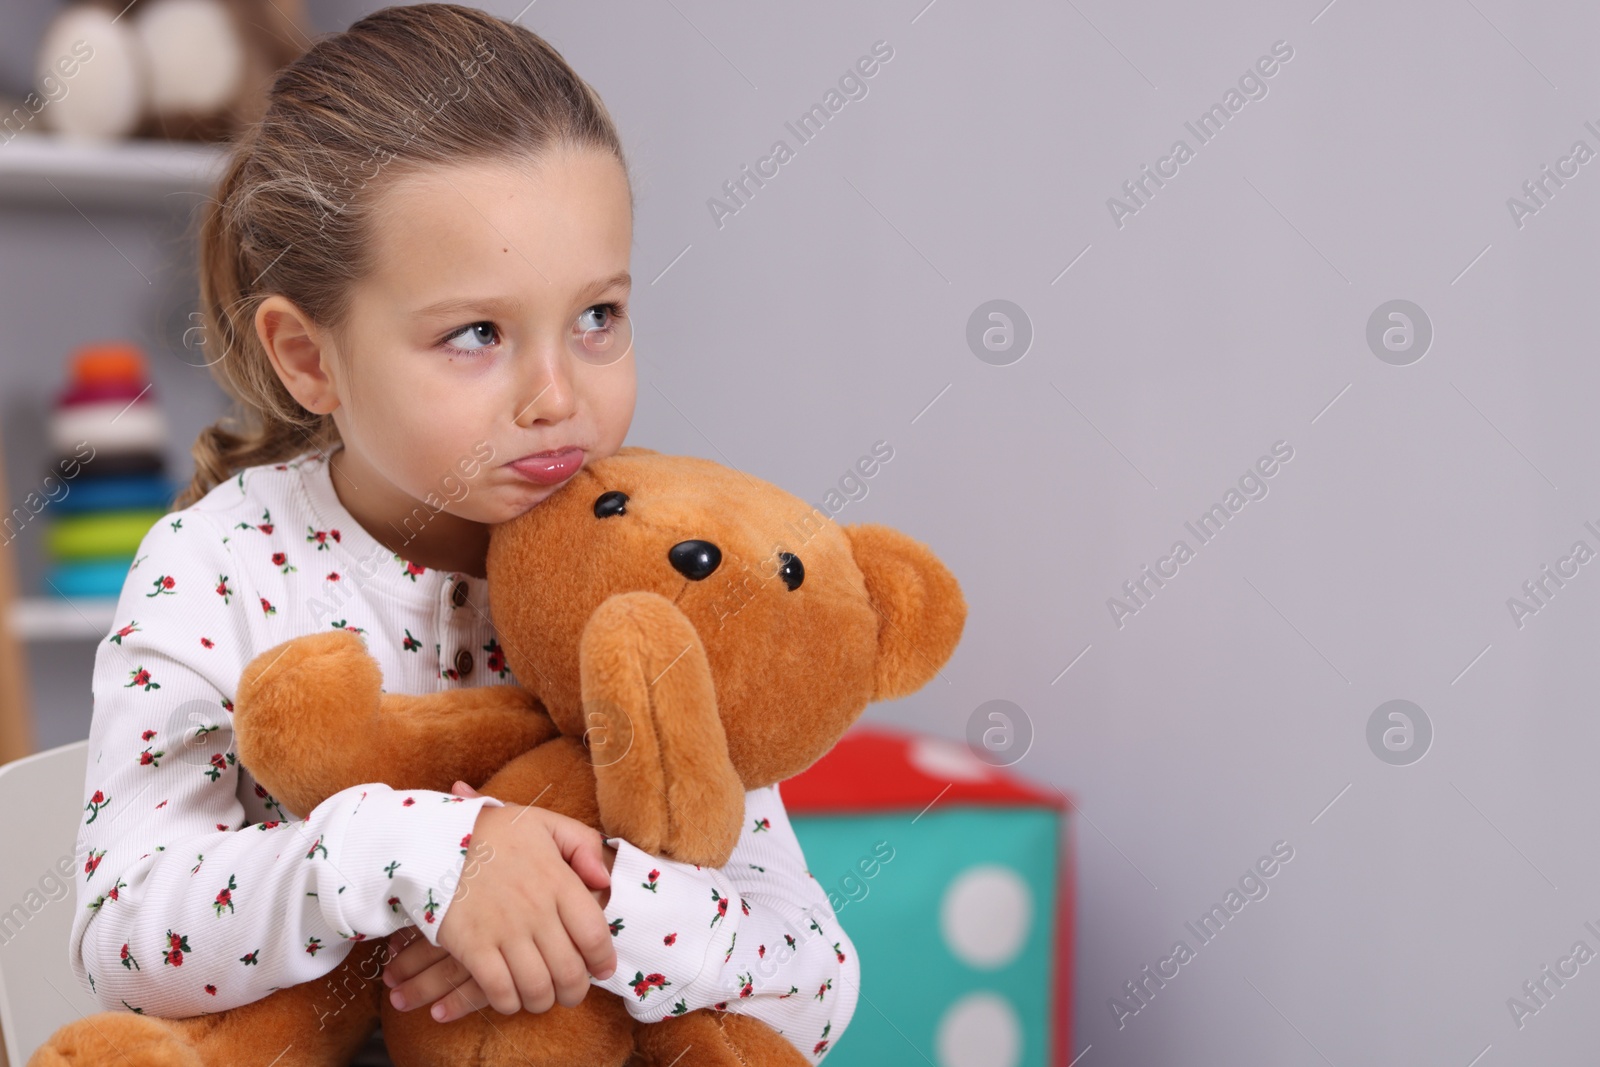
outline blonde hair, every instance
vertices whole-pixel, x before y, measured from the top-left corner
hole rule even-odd
[[[434,165],[507,157],[530,158],[553,147],[601,149],[627,167],[615,125],[597,94],[544,39],[531,31],[473,8],[440,2],[383,8],[357,21],[347,31],[322,38],[276,74],[263,118],[236,137],[218,187],[201,214],[199,239],[200,294],[206,361],[213,377],[234,402],[233,413],[202,431],[192,448],[196,472],[173,506],[183,509],[244,467],[284,460],[310,448],[329,449],[340,440],[331,415],[308,412],[283,386],[254,330],[255,311],[264,297],[280,293],[318,324],[337,331],[347,311],[351,285],[371,268],[369,233],[375,182]]]

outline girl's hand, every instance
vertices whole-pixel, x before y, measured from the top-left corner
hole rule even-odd
[[[615,970],[615,953],[602,910],[609,896],[609,870],[616,855],[595,830],[544,809],[509,805],[482,809],[473,834],[474,849],[482,844],[489,856],[473,866],[476,892],[467,895],[465,878],[440,928],[438,948],[409,927],[390,937],[391,960],[382,973],[394,1006],[401,1011],[432,1003],[432,1017],[446,1023],[488,1005],[507,1015],[519,1010],[542,1012],[557,1003],[573,1007],[588,993],[588,973],[604,979]],[[464,796],[477,796],[469,786],[458,782],[452,792]],[[468,921],[450,921],[459,910]],[[582,897],[585,887],[595,906]]]

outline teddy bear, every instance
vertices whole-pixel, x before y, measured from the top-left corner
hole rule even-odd
[[[872,701],[903,697],[924,686],[953,655],[967,609],[956,579],[927,546],[885,525],[837,525],[818,509],[765,481],[711,461],[630,446],[586,466],[539,506],[491,530],[487,562],[490,612],[517,685],[482,686],[418,695],[382,693],[382,674],[358,635],[342,630],[299,637],[261,654],[247,666],[235,697],[234,724],[239,760],[290,811],[307,812],[336,791],[366,782],[448,791],[457,779],[507,803],[538,803],[656,854],[699,865],[722,866],[740,833],[746,792],[794,777],[825,755]],[[752,1016],[707,1009],[644,1024],[634,1020],[619,997],[594,987],[576,1007],[509,1015],[481,1011],[442,1025],[423,1011],[393,1010],[379,981],[385,941],[357,946],[327,979],[285,989],[231,1011],[181,1021],[107,1012],[64,1028],[31,1064],[98,1062],[72,1050],[111,1040],[133,1064],[235,1064],[240,1048],[292,1048],[293,1063],[345,1064],[378,1020],[396,1067],[443,1067],[450,1064],[622,1067],[794,1067],[809,1063],[787,1039]]]

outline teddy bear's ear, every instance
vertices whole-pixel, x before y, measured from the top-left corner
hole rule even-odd
[[[895,529],[877,524],[857,524],[842,527],[852,543],[854,558],[865,579],[869,597],[878,614],[879,643],[873,700],[888,700],[908,695],[923,687],[948,660],[961,636],[968,608],[955,577],[928,547]]]

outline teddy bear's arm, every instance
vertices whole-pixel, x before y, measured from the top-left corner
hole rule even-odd
[[[691,621],[670,600],[651,592],[632,592],[610,596],[590,618],[580,640],[582,698],[602,828],[648,852],[695,864],[719,866],[726,861],[739,835],[746,791],[731,762],[705,650]]]
[[[352,785],[381,781],[397,789],[432,789],[447,792],[458,777],[476,788],[509,759],[555,736],[557,731],[535,696],[520,687],[501,685],[472,687],[422,695],[381,693],[382,671],[356,634],[338,630],[293,639],[258,655],[243,671],[233,714],[238,758],[271,794],[296,814],[308,814],[324,799]]]

